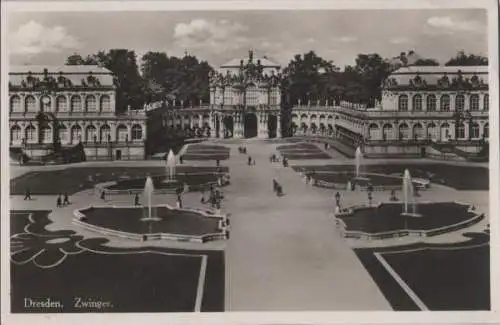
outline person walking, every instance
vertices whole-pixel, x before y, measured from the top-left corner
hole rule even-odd
[[[140,195],[136,194],[134,200],[134,206],[139,206],[140,204],[139,200],[139,196]]]
[[[104,189],[103,191],[102,189],[101,194],[100,196],[101,200],[105,201],[106,199],[106,194]]]
[[[336,192],[335,197],[336,202],[336,206],[340,206],[340,196],[341,198],[340,192]]]
[[[57,198],[56,203],[57,208],[59,208],[63,205],[61,205],[62,198],[61,200],[61,195],[59,194]]]
[[[249,166],[252,165],[252,158],[250,155],[248,158],[248,164]]]
[[[25,196],[24,200],[32,200],[31,193],[29,188],[27,188],[25,192]]]
[[[64,196],[63,206],[66,206],[70,204],[69,199],[68,193],[66,192],[65,191]]]

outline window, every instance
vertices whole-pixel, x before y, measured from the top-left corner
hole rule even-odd
[[[11,112],[21,112],[21,99],[19,96],[15,95],[11,97],[10,102],[10,108]]]
[[[373,123],[369,125],[369,137],[371,140],[375,140],[379,139],[379,135],[380,133],[378,125]]]
[[[455,99],[455,110],[458,111],[464,111],[465,102],[465,98],[464,95],[457,95]]]
[[[457,132],[456,137],[457,139],[461,139],[465,138],[465,125],[463,123],[459,123],[457,127]]]
[[[246,105],[253,106],[255,106],[259,104],[259,94],[258,89],[254,86],[247,88],[246,97]]]
[[[10,136],[11,142],[14,143],[20,143],[22,140],[21,129],[18,125],[14,125],[11,129]]]
[[[438,130],[435,124],[434,123],[430,123],[427,127],[428,132],[427,130],[428,136],[429,138],[435,140],[438,138]]]
[[[97,131],[95,126],[91,125],[87,127],[86,131],[86,135],[85,139],[87,143],[88,142],[93,143],[97,141]]]
[[[413,96],[413,110],[416,111],[422,111],[422,96],[418,94]]]
[[[408,109],[408,96],[406,95],[400,95],[398,101],[398,110],[401,111],[407,111]]]
[[[82,139],[82,130],[80,126],[76,125],[74,125],[71,129],[71,142],[72,144],[76,144],[80,142]]]
[[[426,106],[427,111],[436,111],[436,96],[434,95],[428,95],[427,98]]]
[[[68,110],[67,100],[65,96],[58,96],[56,99],[56,110],[60,112],[64,112]]]
[[[422,124],[418,123],[414,125],[413,129],[414,135],[414,139],[421,139],[425,138],[424,131]]]
[[[32,96],[27,96],[25,100],[25,106],[27,111],[32,112],[36,112],[37,108],[36,107],[36,101],[34,97]]]
[[[50,97],[48,96],[42,96],[40,99],[40,105],[41,111],[48,112],[52,111],[51,110],[51,105],[52,101]]]
[[[30,125],[26,127],[25,132],[26,143],[36,143],[36,130],[34,126],[32,125]]]
[[[63,143],[67,143],[68,141],[68,132],[67,128],[63,125],[61,125],[58,130],[59,134],[59,138],[62,144]]]
[[[90,112],[94,112],[97,111],[97,105],[95,96],[92,95],[88,95],[86,98],[86,110]]]
[[[132,140],[142,140],[142,127],[139,125],[134,125],[132,128]]]
[[[440,99],[440,110],[443,111],[450,111],[450,96],[448,95],[442,95]]]
[[[107,95],[102,95],[100,99],[100,103],[101,111],[107,112],[111,111],[110,97]]]
[[[469,99],[470,105],[470,110],[473,111],[478,111],[479,109],[479,95],[475,94],[471,94]]]
[[[78,112],[82,111],[82,105],[80,96],[76,96],[76,95],[71,98],[71,110],[74,112]]]
[[[117,140],[120,142],[125,142],[128,134],[128,130],[126,126],[122,125],[119,125],[117,128]]]
[[[484,126],[483,135],[484,138],[489,138],[489,125],[487,122]]]
[[[480,138],[480,128],[479,124],[475,123],[471,125],[471,133],[473,133],[469,136],[472,138]]]
[[[483,109],[486,111],[490,110],[489,109],[489,95],[487,94],[484,95],[483,104]]]
[[[100,141],[103,142],[108,142],[110,139],[111,132],[110,131],[110,127],[107,125],[103,125],[100,130]]]
[[[393,129],[392,125],[388,124],[385,124],[383,127],[383,140],[391,139],[392,137]]]
[[[405,123],[404,123],[399,126],[399,138],[402,139],[408,139],[409,137],[409,129],[407,124]]]
[[[46,126],[41,129],[42,142],[45,143],[52,143],[52,130],[50,127]]]
[[[443,123],[440,128],[441,135],[442,139],[440,140],[446,140],[450,138],[450,130],[449,132],[450,125],[447,123]]]

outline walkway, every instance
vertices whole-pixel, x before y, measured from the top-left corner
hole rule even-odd
[[[329,193],[303,184],[299,175],[290,168],[285,168],[269,163],[269,157],[276,146],[259,142],[248,142],[247,149],[250,155],[256,159],[256,166],[247,166],[247,156],[239,154],[236,145],[227,145],[232,148],[231,159],[226,162],[230,168],[232,185],[224,191],[227,198],[225,209],[231,213],[231,236],[226,248],[226,311],[283,311],[306,310],[392,310],[391,308],[353,252],[336,232],[335,227],[328,214],[332,200]],[[277,199],[272,190],[272,177],[277,177],[284,189],[285,196]]]

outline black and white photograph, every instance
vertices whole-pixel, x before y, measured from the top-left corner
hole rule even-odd
[[[6,1],[2,25],[2,258],[3,316],[70,314],[183,313],[190,315],[242,312],[478,312],[495,312],[492,241],[498,219],[498,143],[498,20],[494,0],[453,7],[447,2],[398,7],[396,1],[379,1],[377,5],[331,4],[322,7],[264,6],[210,5],[210,1],[171,5],[164,1],[140,4],[132,1],[108,7],[107,3],[53,2],[32,4]]]

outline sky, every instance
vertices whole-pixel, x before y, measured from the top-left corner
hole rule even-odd
[[[487,12],[481,9],[447,9],[407,10],[363,10],[217,11],[121,12],[19,12],[9,14],[7,37],[10,64],[64,65],[66,57],[74,53],[85,55],[115,48],[125,48],[133,50],[140,56],[149,51],[161,51],[171,55],[182,56],[186,52],[206,61],[216,67],[232,59],[246,56],[251,48],[257,57],[264,55],[283,66],[287,64],[294,55],[314,50],[319,55],[340,67],[353,63],[358,53],[378,53],[384,57],[393,57],[402,52],[413,50],[421,56],[437,59],[442,65],[460,50],[480,55],[487,55]]]

